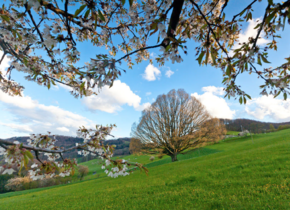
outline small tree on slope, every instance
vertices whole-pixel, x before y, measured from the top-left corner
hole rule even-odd
[[[202,104],[194,97],[189,95],[183,90],[179,89],[178,91],[172,90],[166,95],[159,95],[154,103],[148,108],[143,111],[141,119],[137,127],[133,126],[132,134],[133,138],[140,140],[142,144],[142,150],[150,153],[161,152],[171,157],[172,161],[177,161],[177,155],[190,147],[196,147],[205,143],[206,142],[211,142],[219,140],[225,133],[224,125],[220,124],[217,119],[212,119]]]

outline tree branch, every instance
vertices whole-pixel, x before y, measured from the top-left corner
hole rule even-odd
[[[252,49],[255,49],[257,42],[259,38],[261,32],[265,23],[266,18],[267,16],[267,12],[270,7],[270,4],[268,4],[267,8],[266,8],[264,16],[260,27],[255,39],[253,44]]]
[[[236,19],[235,18],[241,14],[246,10],[250,8],[251,8],[251,6],[258,0],[255,0],[251,3],[244,9],[239,13],[233,17],[232,22]]]
[[[124,56],[119,59],[115,61],[118,62],[127,57],[140,51],[147,50],[145,49],[150,49],[162,46],[162,44],[160,44],[156,45],[147,47],[141,48],[130,53],[125,55],[126,56]]]
[[[76,45],[75,41],[74,40],[72,35],[70,26],[69,21],[68,17],[67,19],[66,17],[66,21],[67,29],[68,33],[73,44]],[[68,0],[66,0],[65,3],[65,13],[68,13]]]

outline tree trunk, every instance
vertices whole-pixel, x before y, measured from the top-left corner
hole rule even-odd
[[[178,161],[177,158],[177,153],[175,153],[171,155],[172,162]]]

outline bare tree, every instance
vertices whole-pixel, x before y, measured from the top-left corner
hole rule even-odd
[[[212,134],[212,131],[216,130],[215,126],[219,126],[218,121],[212,121],[210,116],[204,107],[195,97],[191,96],[181,89],[177,90],[171,90],[167,95],[163,94],[158,96],[156,101],[148,108],[143,111],[141,119],[137,127],[132,127],[132,134],[133,138],[138,139],[142,142],[143,146],[142,149],[150,153],[161,152],[171,157],[173,161],[177,161],[177,155],[190,147],[194,147],[206,141],[216,141],[219,137]],[[207,140],[206,136],[211,136]],[[207,129],[206,126],[210,125]]]

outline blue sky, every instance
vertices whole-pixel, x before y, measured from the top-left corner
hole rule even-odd
[[[279,97],[275,99],[259,95],[260,91],[259,86],[263,82],[254,75],[243,74],[236,80],[242,89],[252,96],[253,100],[248,101],[247,105],[241,105],[234,99],[228,100],[223,98],[222,71],[209,66],[198,66],[195,55],[195,48],[197,44],[192,41],[188,43],[188,55],[183,57],[184,62],[172,64],[168,62],[161,68],[155,63],[151,66],[148,61],[135,65],[132,70],[123,65],[122,68],[128,70],[115,83],[111,89],[105,88],[97,96],[93,96],[82,99],[76,99],[68,93],[68,88],[60,85],[49,89],[23,79],[24,74],[17,72],[12,72],[12,78],[25,86],[24,97],[10,97],[0,91],[0,138],[4,138],[27,135],[33,133],[45,133],[49,131],[55,134],[75,136],[79,126],[92,127],[96,124],[116,124],[117,128],[111,133],[117,137],[129,137],[132,124],[138,121],[141,116],[141,110],[155,100],[158,95],[167,93],[172,89],[182,89],[198,98],[205,106],[212,116],[224,118],[248,118],[262,121],[279,122],[290,121],[290,100],[284,101]],[[289,29],[288,24],[281,34],[283,38],[279,40],[277,52],[270,53],[270,60],[273,67],[282,63],[285,57],[289,57]],[[230,18],[248,4],[250,1],[229,1],[228,16]],[[80,50],[83,61],[99,51],[91,47],[88,43],[80,44]],[[243,26],[243,31],[239,39],[243,40],[256,33],[253,28],[255,24],[254,20]],[[253,7],[256,12],[253,17],[255,20],[262,17],[266,4],[262,2]],[[159,53],[158,49],[150,51],[152,58]],[[267,42],[267,37],[260,40],[261,45]],[[2,71],[7,65],[8,61],[6,58],[6,66],[1,66]]]

